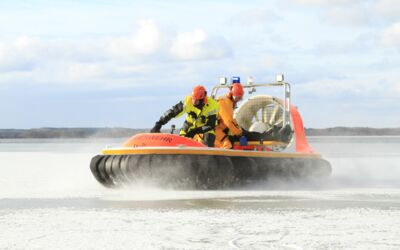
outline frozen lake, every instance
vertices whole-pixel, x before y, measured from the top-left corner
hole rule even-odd
[[[313,148],[331,162],[333,170],[331,178],[324,183],[303,185],[277,183],[273,186],[262,183],[254,190],[206,191],[184,191],[164,190],[143,186],[120,190],[108,190],[97,183],[89,169],[90,159],[104,147],[120,145],[124,139],[95,140],[0,140],[0,249],[241,249],[400,249],[400,137],[310,137],[309,141]]]

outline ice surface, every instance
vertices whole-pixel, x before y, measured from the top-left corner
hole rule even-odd
[[[0,141],[0,249],[296,249],[400,249],[400,243],[400,181],[400,138],[358,138],[323,138],[311,138],[311,145],[331,161],[334,173],[328,181],[314,185],[286,184],[270,185],[261,182],[258,188],[251,190],[207,191],[183,191],[165,190],[144,185],[121,190],[106,189],[96,182],[89,170],[89,161],[104,145],[116,142],[60,141]]]

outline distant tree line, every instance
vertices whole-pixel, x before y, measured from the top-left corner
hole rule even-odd
[[[150,129],[136,129],[115,127],[117,128],[47,128],[25,129],[0,129],[0,139],[27,138],[108,138],[129,137],[135,134],[140,133],[149,132]],[[384,135],[391,136],[395,135],[400,136],[400,128],[380,128],[358,127],[335,127],[331,128],[326,128],[320,129],[310,128],[306,128],[305,131],[308,136],[386,136]],[[168,130],[162,131],[168,133]]]
[[[148,129],[141,129],[119,128],[38,128],[36,129],[0,129],[0,138],[10,138],[8,139],[15,138],[109,138],[128,137],[134,134],[149,131]]]
[[[400,135],[400,128],[379,128],[359,127],[335,127],[331,128],[318,129],[312,128],[305,128],[306,135],[313,136],[386,136],[384,135],[389,136]]]

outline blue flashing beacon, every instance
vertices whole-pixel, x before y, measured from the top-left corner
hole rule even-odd
[[[240,77],[234,76],[235,77],[231,77],[231,82],[232,84],[236,83],[240,83]]]

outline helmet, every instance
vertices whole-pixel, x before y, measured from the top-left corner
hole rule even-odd
[[[204,102],[204,98],[205,99],[207,94],[206,90],[203,86],[199,85],[195,87],[194,87],[192,91],[192,95],[191,96],[193,105],[197,105],[201,102]]]
[[[242,85],[239,83],[233,83],[235,84],[231,85],[229,94],[231,95],[232,99],[236,102],[240,101],[243,98],[244,92]]]

